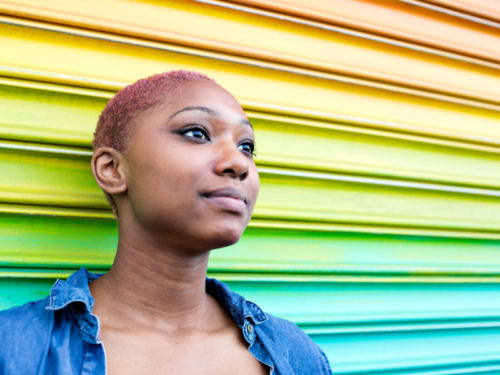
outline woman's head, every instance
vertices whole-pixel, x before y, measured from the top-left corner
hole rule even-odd
[[[119,92],[108,104],[100,117],[94,140],[94,156],[92,160],[92,168],[97,182],[111,200],[110,204],[116,204],[121,229],[131,225],[140,228],[152,236],[165,239],[171,244],[203,250],[225,246],[237,241],[248,223],[254,207],[259,188],[258,173],[253,159],[254,137],[253,130],[241,107],[232,95],[213,81],[198,73],[181,71],[165,73],[141,80]]]

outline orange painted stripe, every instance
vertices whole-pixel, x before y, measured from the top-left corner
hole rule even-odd
[[[496,0],[425,0],[421,1],[424,2],[440,6],[464,13],[498,22],[500,22],[500,1]]]
[[[245,5],[334,25],[341,26],[431,47],[445,50],[491,61],[500,61],[499,29],[424,8],[419,8],[401,1],[377,0],[310,0],[306,2],[302,0],[231,0],[225,2]],[[500,2],[481,0],[465,0],[461,1],[447,0],[433,0],[428,3],[443,3],[442,5],[455,3],[472,4],[480,3],[483,7],[475,7],[476,13],[481,15],[495,12],[500,20]]]

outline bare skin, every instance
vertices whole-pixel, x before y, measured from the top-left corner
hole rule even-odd
[[[251,151],[255,136],[242,109],[233,96],[216,84],[205,80],[194,80],[184,84],[162,104],[146,111],[137,117],[128,155],[104,146],[95,151],[92,163],[93,174],[101,188],[111,194],[119,208],[119,244],[114,264],[106,275],[90,283],[91,292],[95,300],[94,314],[99,317],[101,324],[100,339],[105,347],[108,374],[269,374],[269,369],[253,357],[240,329],[226,310],[212,297],[205,292],[205,279],[210,251],[237,242],[249,222],[259,190],[259,178]]]

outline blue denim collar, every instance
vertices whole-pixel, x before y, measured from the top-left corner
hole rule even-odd
[[[95,302],[90,292],[89,283],[103,275],[89,273],[85,268],[81,268],[80,270],[74,273],[65,281],[58,279],[51,289],[49,300],[49,304],[45,309],[55,311],[65,309],[69,314],[82,334],[84,341],[93,344],[100,344],[99,337],[100,325],[99,318],[92,313],[93,307]]]
[[[250,319],[255,324],[260,324],[268,320],[267,315],[255,304],[253,302],[247,301],[240,295],[230,290],[227,285],[215,279],[207,278],[206,281],[206,291],[220,302],[231,314],[238,325],[242,326],[244,321]]]
[[[219,301],[231,315],[234,320],[242,330],[242,334],[249,345],[250,350],[256,339],[256,332],[251,323],[260,324],[268,320],[267,315],[255,304],[253,302],[247,301],[240,295],[230,290],[227,285],[215,279],[206,278],[206,292]]]
[[[95,275],[89,272],[85,268],[81,268],[80,270],[74,273],[65,281],[58,279],[51,289],[49,305],[46,310],[59,310],[74,302],[79,302],[83,303],[87,311],[91,313],[95,302],[93,297],[91,295],[88,283],[100,277],[101,275]]]
[[[103,274],[93,274],[82,268],[73,274],[65,281],[57,280],[51,290],[49,304],[46,309],[54,311],[65,309],[71,315],[78,328],[82,333],[85,341],[89,343],[98,344],[100,326],[98,317],[92,313],[93,308],[95,301],[91,294],[88,283],[98,278]],[[206,291],[220,302],[229,312],[242,331],[247,342],[252,345],[255,340],[255,331],[247,326],[253,324],[260,324],[268,320],[267,315],[254,303],[246,300],[238,294],[230,290],[227,285],[215,279],[206,278]]]

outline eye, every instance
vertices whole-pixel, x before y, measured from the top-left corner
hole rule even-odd
[[[251,155],[256,156],[254,152],[255,150],[255,146],[253,142],[245,142],[239,145],[238,144],[238,149],[246,153],[253,154]]]
[[[204,140],[208,141],[211,139],[210,138],[207,131],[203,128],[199,127],[194,127],[196,128],[191,128],[182,130],[180,133],[184,136],[192,138]]]

